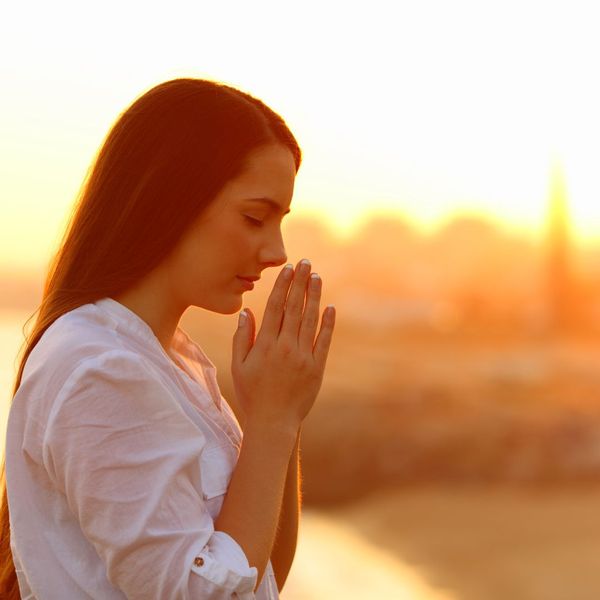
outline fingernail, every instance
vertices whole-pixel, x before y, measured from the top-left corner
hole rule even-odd
[[[242,310],[239,314],[238,328],[242,327],[245,323],[247,318],[247,315],[245,310]]]
[[[305,258],[300,261],[300,266],[302,267],[303,265],[306,271],[306,267],[310,268],[311,264],[310,260],[306,258]]]

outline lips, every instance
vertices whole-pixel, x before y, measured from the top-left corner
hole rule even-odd
[[[237,276],[241,279],[243,279],[247,281],[252,282],[256,281],[260,279],[260,276]]]
[[[243,277],[237,276],[237,278],[247,290],[252,290],[254,287],[254,283],[248,279]]]

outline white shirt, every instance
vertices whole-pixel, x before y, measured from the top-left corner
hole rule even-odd
[[[23,600],[85,599],[202,600],[248,599],[271,600],[280,598],[270,560],[256,593],[257,569],[250,566],[241,546],[227,533],[214,530],[214,521],[220,511],[240,450],[242,432],[236,417],[219,390],[215,366],[181,327],[176,328],[170,353],[165,352],[149,325],[135,313],[108,296],[96,302],[83,305],[61,316],[45,332],[27,359],[21,383],[10,408],[6,439],[6,475],[11,531],[11,547]]]

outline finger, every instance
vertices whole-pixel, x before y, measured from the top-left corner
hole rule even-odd
[[[256,323],[256,319],[253,313],[250,308],[245,308],[247,313],[250,327],[249,342],[250,340],[250,350],[254,343],[255,339]]]
[[[256,339],[257,342],[267,339],[276,339],[279,333],[285,306],[286,299],[289,287],[293,279],[293,265],[288,264],[280,271],[273,288],[268,298],[261,326]]]
[[[248,307],[241,312],[247,316],[243,320],[241,313],[238,322],[238,326],[233,337],[232,354],[232,365],[236,368],[245,360],[248,353],[251,349],[254,342],[255,320],[254,316],[250,309]]]
[[[319,322],[320,302],[322,287],[322,283],[321,279],[317,273],[312,273],[309,279],[306,303],[300,327],[299,338],[299,345],[301,349],[312,353],[317,327]]]
[[[302,259],[298,264],[294,275],[294,279],[287,299],[281,327],[280,336],[289,336],[298,344],[298,339],[299,329],[303,311],[307,284],[310,272],[311,265],[309,259]]]
[[[335,321],[335,309],[331,304],[325,309],[321,323],[321,327],[315,345],[313,352],[314,359],[320,367],[324,369],[331,342]]]

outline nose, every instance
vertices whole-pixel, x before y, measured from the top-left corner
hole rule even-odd
[[[264,268],[279,266],[287,262],[287,255],[281,233],[280,231],[277,236],[264,245],[261,249],[260,261]]]

